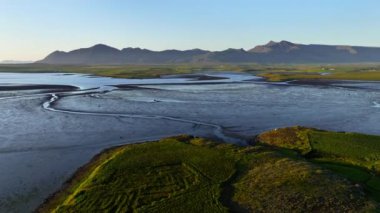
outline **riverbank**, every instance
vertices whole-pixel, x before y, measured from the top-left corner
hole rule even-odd
[[[350,80],[355,81],[380,81],[380,70],[364,71],[361,70],[357,71],[347,71],[315,72],[304,72],[300,71],[290,72],[263,72],[257,75],[264,78],[268,81],[275,82],[294,81],[296,80],[306,82],[311,82],[315,81],[316,82],[325,80],[326,81]]]
[[[329,132],[299,127],[272,130],[256,136],[254,145],[245,147],[211,141],[207,139],[188,136],[173,137],[154,142],[121,146],[109,149],[94,157],[92,161],[77,171],[73,177],[56,193],[48,199],[39,207],[38,212],[52,212],[103,210],[157,212],[191,212],[198,211],[227,212],[232,209],[239,212],[257,210],[268,212],[275,210],[290,211],[306,210],[327,211],[371,211],[379,208],[378,197],[380,189],[376,188],[380,183],[377,166],[371,173],[369,161],[377,165],[379,158],[363,150],[375,152],[380,148],[380,136]],[[373,156],[366,164],[350,163],[359,161],[364,156]],[[326,138],[332,140],[335,148],[331,150]],[[361,151],[355,151],[357,144],[362,145]],[[366,182],[358,181],[368,177],[373,176]],[[361,168],[362,173],[354,172]],[[339,161],[343,156],[346,161]],[[363,144],[363,140],[369,141]],[[310,142],[309,137],[313,138]]]
[[[318,79],[333,80],[353,80],[380,81],[380,64],[346,64],[326,65],[322,64],[310,65],[301,64],[287,65],[279,65],[241,64],[217,64],[209,63],[207,64],[186,64],[164,65],[98,65],[94,66],[86,65],[58,65],[36,64],[18,64],[14,65],[10,64],[4,64],[0,65],[0,72],[29,73],[50,73],[54,72],[63,73],[72,73],[89,74],[98,76],[118,78],[130,78],[134,79],[143,78],[156,78],[167,75],[185,75],[203,72],[214,71],[224,72],[247,73],[260,76],[268,80],[277,82],[295,80],[314,80]],[[201,77],[196,80],[211,80],[210,79]]]

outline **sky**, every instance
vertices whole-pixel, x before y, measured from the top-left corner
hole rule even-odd
[[[198,48],[210,50],[221,50],[229,48],[240,48],[249,49],[257,45],[266,43],[271,40],[277,41],[286,40],[297,43],[314,44],[331,44],[373,46],[380,46],[380,0],[374,0],[32,0],[0,0],[0,60],[36,60],[41,59],[51,52],[57,50],[67,51],[78,48],[92,46],[99,43],[106,44],[120,49],[126,47],[140,47],[154,50],[173,49],[189,49]]]

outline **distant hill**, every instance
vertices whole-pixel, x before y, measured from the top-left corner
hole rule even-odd
[[[182,51],[178,50],[174,50],[154,51],[146,49],[134,48],[125,48],[121,50],[105,45],[99,44],[92,47],[79,49],[68,52],[56,51],[50,54],[42,60],[35,63],[54,64],[81,64],[94,65],[143,64],[164,64],[187,63],[262,63],[283,63],[287,64],[296,63],[355,63],[380,62],[380,47],[374,47],[347,46],[337,45],[297,44],[286,41],[277,42],[271,41],[265,45],[259,45],[249,50],[239,49],[229,49],[222,51],[211,51],[196,49]]]

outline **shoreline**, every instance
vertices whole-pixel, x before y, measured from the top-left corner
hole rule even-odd
[[[47,204],[52,200],[59,198],[59,196],[63,196],[64,194],[69,192],[70,187],[76,182],[85,176],[87,172],[98,165],[104,156],[111,154],[118,149],[120,149],[123,147],[129,145],[127,144],[122,144],[124,145],[119,145],[103,149],[95,155],[86,163],[78,168],[55,192],[51,194],[46,198],[44,200],[33,212],[39,212],[44,211],[45,208],[47,208]],[[145,141],[147,142],[141,142],[144,143],[149,143],[149,141]],[[136,143],[139,144],[141,143]]]
[[[238,74],[248,74],[255,78],[253,79],[234,81],[222,81],[225,80],[229,80],[230,78],[222,76],[213,76],[212,73],[197,73],[197,72],[186,74],[174,74],[142,77],[136,78],[139,76],[123,77],[119,77],[103,75],[94,73],[92,74],[81,72],[75,73],[53,72],[40,72],[36,71],[30,72],[16,72],[11,73],[20,74],[39,74],[43,73],[50,74],[60,73],[64,75],[73,75],[77,74],[95,78],[100,77],[108,77],[110,78],[132,80],[139,79],[143,80],[156,79],[163,79],[161,80],[179,78],[188,80],[181,82],[144,83],[120,84],[108,85],[121,89],[140,89],[139,86],[156,85],[187,85],[220,84],[246,83],[253,82],[265,83],[277,85],[286,85],[290,86],[295,85],[324,86],[335,86],[349,88],[358,88],[353,86],[338,85],[344,83],[354,84],[367,83],[380,83],[380,80],[358,80],[347,78],[348,79],[340,78],[335,79],[333,78],[314,78],[311,76],[310,78],[294,79],[288,78],[290,79],[273,80],[269,77],[258,74],[254,74],[247,72],[232,72]],[[80,86],[75,86],[68,84],[34,84],[4,83],[0,85],[0,91],[11,91],[34,90],[42,90],[67,91],[80,89]],[[231,71],[227,71],[224,73],[231,73]]]

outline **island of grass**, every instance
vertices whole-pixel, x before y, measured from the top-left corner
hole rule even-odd
[[[262,72],[257,76],[263,77],[269,81],[275,82],[279,82],[295,80],[304,81],[308,80],[317,81],[325,80],[327,81],[342,80],[365,81],[380,81],[380,71],[370,71],[348,72],[343,71],[339,72],[333,72],[329,73],[319,72],[308,72],[296,71],[294,72]]]
[[[254,145],[243,147],[225,143],[220,143],[207,139],[184,136],[173,137],[154,142],[121,146],[109,149],[96,156],[92,161],[80,169],[65,185],[62,189],[50,197],[37,211],[43,212],[215,212],[379,212],[379,196],[380,188],[379,171],[380,137],[355,134],[328,132],[300,127],[294,127],[270,131],[257,136]]]

